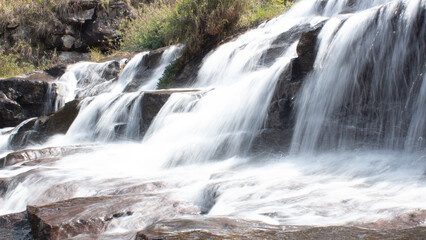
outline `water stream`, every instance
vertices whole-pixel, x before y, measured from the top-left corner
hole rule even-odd
[[[139,54],[129,62],[119,78],[100,94],[84,93],[91,96],[84,100],[79,115],[66,135],[56,137],[44,146],[90,143],[98,143],[94,151],[71,155],[54,162],[0,169],[0,178],[12,178],[19,175],[22,180],[0,196],[0,215],[25,210],[26,204],[44,204],[74,197],[111,195],[121,189],[138,189],[141,185],[160,184],[144,191],[159,194],[166,194],[173,199],[193,203],[203,214],[232,216],[263,221],[274,224],[317,225],[333,225],[356,224],[390,218],[426,207],[426,153],[425,149],[426,123],[425,24],[426,0],[394,0],[324,1],[304,0],[297,3],[290,11],[275,19],[269,21],[211,52],[204,60],[193,87],[202,91],[194,93],[174,93],[159,113],[142,140],[138,140],[140,112],[137,99],[147,90],[154,89],[166,66],[178,56],[182,47],[173,47],[165,52],[155,73],[135,92],[123,92],[134,76],[134,71],[146,53]],[[298,25],[308,24],[315,25],[326,21],[319,35],[318,52],[313,70],[306,78],[296,100],[296,120],[290,152],[250,154],[249,148],[259,129],[263,126],[276,84],[284,70],[296,55],[297,40],[289,44],[271,64],[262,63],[263,54],[280,34]],[[109,231],[134,231],[145,226],[142,215],[135,214],[116,221]],[[72,99],[76,96],[79,78],[73,75],[67,98]],[[126,127],[124,133],[117,142],[115,128],[121,124]],[[81,63],[72,67],[84,72],[89,63]]]

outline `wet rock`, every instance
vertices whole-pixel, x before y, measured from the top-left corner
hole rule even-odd
[[[136,235],[136,240],[154,240],[197,239],[290,239],[299,240],[314,239],[319,240],[340,239],[423,239],[426,233],[426,228],[422,227],[400,230],[381,230],[342,226],[318,227],[288,226],[283,226],[269,225],[258,222],[222,217],[193,217],[179,219],[163,220],[159,221],[147,227]]]
[[[312,28],[312,30],[302,33],[297,46],[297,53],[298,57],[292,61],[293,66],[292,73],[292,81],[299,81],[303,79],[313,68],[317,52],[317,41],[318,35],[324,25],[324,21],[323,23],[318,24]]]
[[[142,60],[137,67],[137,71],[133,79],[126,87],[125,91],[128,92],[133,92],[137,90],[142,84],[143,86],[143,81],[150,78],[150,77],[154,72],[156,68],[159,65],[162,55],[167,48],[161,48],[153,51],[151,51],[146,55],[144,56]]]
[[[110,223],[116,221],[120,221],[120,218],[129,217],[137,217],[137,220],[147,225],[158,219],[168,216],[179,216],[185,214],[197,214],[198,212],[194,207],[174,201],[169,200],[164,196],[145,194],[141,195],[105,196],[99,197],[77,198],[63,201],[43,206],[27,206],[28,218],[29,219],[34,237],[38,239],[66,239],[77,236],[81,234],[98,235],[107,230]]]
[[[24,181],[29,178],[32,178],[32,180],[36,179],[40,179],[39,171],[37,169],[33,169],[17,175],[9,178],[0,178],[0,197],[4,197],[6,193],[11,191],[14,189]]]
[[[52,147],[40,149],[28,149],[21,151],[10,153],[6,156],[0,159],[0,168],[13,165],[19,163],[25,162],[40,161],[42,160],[47,161],[51,161],[59,159],[62,157],[74,154],[80,152],[87,152],[91,150],[91,147],[75,146],[67,146],[63,147]]]
[[[422,226],[426,221],[426,210],[419,210],[412,212],[408,213],[397,216],[393,219],[382,219],[375,222],[362,224],[362,226],[370,228],[381,229],[404,229],[417,227]]]
[[[141,109],[142,113],[141,126],[142,126],[141,131],[142,134],[146,132],[154,119],[157,115],[163,106],[167,101],[171,95],[171,94],[180,92],[181,93],[186,93],[197,92],[200,90],[194,89],[190,89],[186,90],[169,90],[149,91],[145,92],[141,100]]]
[[[284,69],[279,78],[271,101],[268,109],[268,113],[264,128],[259,133],[252,143],[252,151],[268,150],[279,151],[279,150],[286,151],[290,145],[294,124],[294,101],[305,77],[313,68],[317,52],[317,37],[325,22],[313,26],[305,25],[298,26],[280,35],[274,42],[271,49],[265,52],[262,58],[264,64],[267,64],[278,56],[293,42],[298,39],[297,52],[298,56],[290,61],[290,64]]]
[[[73,100],[73,101],[66,103],[65,106],[56,112],[48,116],[43,116],[29,121],[22,126],[20,126],[16,133],[11,136],[10,140],[10,144],[13,149],[19,149],[30,144],[37,144],[41,143],[45,141],[50,137],[57,134],[65,134],[77,116],[80,108],[79,104],[80,100]]]
[[[30,240],[34,239],[30,233],[31,229],[27,216],[26,212],[20,212],[22,213],[17,213],[1,216],[0,217],[0,239],[15,240]]]
[[[24,119],[41,116],[46,113],[46,106],[50,105],[49,103],[53,102],[54,98],[50,95],[51,91],[49,83],[45,81],[33,80],[30,78],[38,78],[45,75],[47,81],[53,78],[46,74],[40,73],[34,73],[34,74],[19,76],[11,78],[0,80],[0,90],[3,94],[1,96],[3,108],[0,109],[0,114],[4,119],[4,121],[0,121],[0,128],[15,126],[21,122]],[[10,114],[16,114],[13,116]]]
[[[311,28],[310,24],[305,24],[303,25],[298,25],[279,35],[277,37],[272,43],[268,49],[262,54],[259,64],[262,65],[269,65],[273,63],[277,59],[275,58],[281,57],[284,52],[289,47],[300,38],[303,33],[309,31]]]
[[[102,74],[102,78],[106,80],[107,81],[117,78],[119,78],[118,77],[120,70],[120,62],[116,61],[111,61],[107,66],[105,70],[104,70]]]

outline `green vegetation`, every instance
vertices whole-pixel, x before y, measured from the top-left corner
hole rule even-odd
[[[70,0],[0,0],[0,37],[4,37],[2,35],[7,28],[14,28],[21,25],[26,27],[25,30],[29,32],[30,39],[23,38],[12,46],[3,45],[2,39],[0,39],[0,63],[0,77],[7,77],[22,74],[41,69],[51,65],[56,62],[56,51],[44,52],[43,42],[52,34],[55,29],[55,13],[63,14],[70,9],[66,7]]]
[[[121,42],[121,48],[128,51],[137,51],[153,49],[166,46],[171,44],[182,43],[186,44],[188,53],[192,54],[197,52],[207,45],[216,43],[224,38],[242,30],[253,27],[266,20],[274,17],[280,14],[294,2],[294,0],[289,1],[279,0],[158,0],[151,4],[146,4],[141,6],[138,11],[136,19],[131,19],[123,28],[123,38]]]
[[[57,62],[57,58],[56,51],[53,51],[48,54],[41,54],[38,47],[32,47],[24,42],[18,42],[11,48],[7,52],[3,49],[0,48],[0,78],[9,77],[26,73],[46,68],[53,65]]]
[[[157,85],[157,89],[165,89],[171,87],[174,79],[176,75],[180,68],[179,65],[179,59],[178,59],[174,61],[168,66],[167,66],[164,72]]]
[[[122,37],[117,47],[112,51],[138,51],[154,49],[178,43],[183,43],[187,46],[179,64],[174,64],[174,72],[178,72],[177,66],[182,66],[190,57],[206,51],[225,38],[257,25],[261,22],[281,14],[295,0],[149,0],[123,0],[130,4],[133,8],[134,17],[122,24],[121,33]],[[54,54],[45,51],[44,42],[54,33],[56,21],[61,17],[76,11],[77,4],[73,4],[73,0],[0,0],[0,60],[5,63],[0,65],[0,78],[41,69],[55,62]],[[18,26],[25,26],[25,31],[29,32],[30,39],[24,39],[12,46],[6,46],[1,38],[6,29],[12,29]],[[104,57],[106,53],[94,48],[88,49],[93,61],[97,61]],[[101,0],[102,6],[107,6],[111,0]],[[109,38],[105,40],[113,42]]]
[[[126,25],[121,43],[121,49],[129,51],[137,51],[154,49],[177,43],[184,43],[186,47],[181,58],[170,65],[166,70],[159,82],[157,88],[165,88],[170,87],[181,66],[185,64],[191,56],[195,56],[201,52],[208,50],[223,39],[236,33],[258,25],[261,22],[274,17],[282,13],[287,8],[291,6],[294,0],[289,1],[279,0],[176,0],[159,0],[152,4],[145,5],[138,10],[136,18],[129,21]]]

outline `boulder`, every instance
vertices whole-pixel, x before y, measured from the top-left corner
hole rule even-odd
[[[160,239],[164,240],[179,239],[239,239],[243,240],[254,239],[292,239],[296,240],[315,239],[321,240],[338,239],[423,239],[426,233],[426,227],[421,227],[399,230],[384,230],[370,229],[347,226],[314,227],[304,226],[284,226],[270,225],[263,223],[226,217],[219,217],[197,216],[196,217],[165,220],[161,220],[147,227],[138,233],[135,240],[155,240]]]
[[[50,113],[51,109],[50,105],[53,105],[55,99],[54,92],[55,92],[47,81],[53,79],[48,74],[40,73],[34,73],[34,74],[19,76],[0,80],[0,91],[4,94],[1,94],[1,103],[4,107],[0,109],[0,115],[4,120],[0,122],[0,128],[15,126],[21,122],[24,119],[41,116]],[[38,78],[42,76],[47,77],[43,81],[37,80],[33,80],[30,78]]]
[[[120,221],[120,218],[131,216],[137,217],[137,220],[148,225],[152,223],[157,219],[168,217],[174,217],[186,214],[198,214],[198,210],[193,206],[188,204],[170,200],[166,196],[147,194],[140,194],[136,195],[106,196],[80,198],[76,198],[50,204],[43,206],[28,206],[27,209],[28,216],[34,237],[38,239],[68,239],[83,234],[98,235],[107,230],[110,223]]]
[[[38,144],[46,141],[50,137],[57,134],[65,134],[77,116],[79,111],[80,105],[79,107],[80,100],[73,100],[73,101],[66,103],[65,106],[56,112],[50,115],[37,118],[31,119],[21,126],[19,126],[15,133],[11,135],[10,140],[10,144],[13,149],[18,149],[30,144]]]

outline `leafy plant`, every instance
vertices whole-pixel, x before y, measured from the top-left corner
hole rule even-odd
[[[179,64],[180,59],[177,59],[167,66],[164,72],[157,85],[157,89],[165,89],[171,87],[175,78],[176,78],[176,75],[180,69]]]

